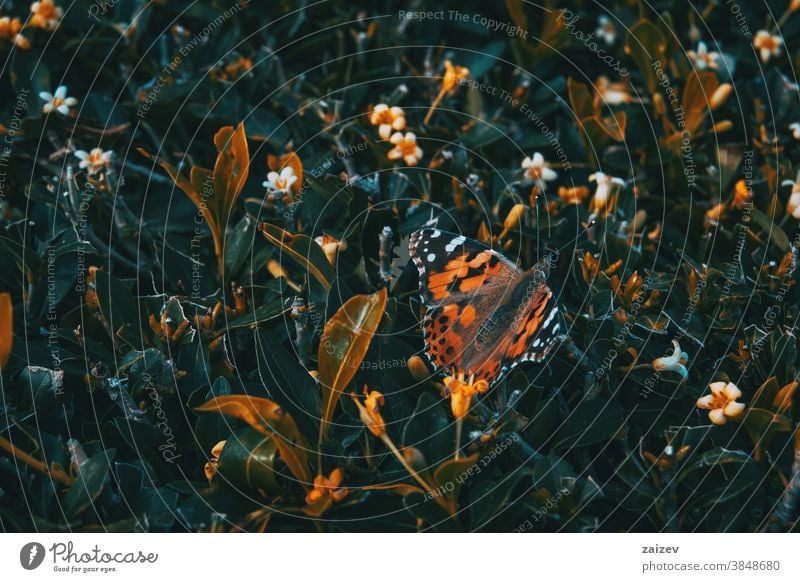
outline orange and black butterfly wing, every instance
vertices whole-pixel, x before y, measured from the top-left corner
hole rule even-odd
[[[467,374],[473,369],[478,370],[494,349],[503,331],[507,329],[494,312],[502,305],[502,297],[523,272],[500,254],[474,240],[435,229],[425,229],[413,233],[410,242],[410,254],[419,272],[421,300],[428,308],[423,321],[427,355],[436,367],[443,368],[453,366]]]
[[[563,331],[563,326],[553,294],[544,281],[543,273],[537,269],[525,272],[498,253],[474,240],[435,229],[424,229],[413,234],[410,243],[410,254],[419,271],[421,299],[428,308],[423,323],[427,355],[437,368],[452,368],[492,383],[520,363],[527,361],[541,362],[557,343]]]

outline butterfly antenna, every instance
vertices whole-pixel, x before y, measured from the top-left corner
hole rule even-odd
[[[540,230],[539,211],[538,206],[539,194],[537,193],[534,199],[535,204],[534,204],[536,216],[536,255],[537,261],[541,255],[540,252]]]

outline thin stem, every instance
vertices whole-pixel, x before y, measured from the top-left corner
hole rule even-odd
[[[785,23],[790,16],[791,16],[792,12],[791,10],[786,10],[782,16],[780,18],[776,24],[776,25],[773,30],[779,30]]]
[[[455,460],[459,460],[460,456],[460,445],[462,433],[463,423],[463,417],[458,417],[456,420],[455,450],[454,457]]]
[[[423,121],[423,125],[427,125],[434,112],[444,97],[447,91],[441,90],[432,104],[429,109]]]
[[[398,459],[403,466],[422,487],[430,494],[435,495],[433,488],[424,480],[419,475],[409,464],[394,444],[388,434],[384,432],[380,437],[386,445]]]
[[[4,438],[0,436],[0,448],[3,448],[18,460],[28,465],[34,469],[44,474],[48,475],[54,480],[68,486],[74,482],[74,478],[67,474],[61,469],[54,467],[49,467],[44,463],[36,459],[27,453],[17,447]]]

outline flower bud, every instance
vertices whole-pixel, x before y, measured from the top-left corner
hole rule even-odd
[[[408,369],[412,376],[416,381],[421,382],[429,380],[431,375],[422,357],[416,355],[409,358],[407,362]]]

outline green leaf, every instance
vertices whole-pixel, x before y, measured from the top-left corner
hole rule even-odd
[[[237,329],[248,328],[255,326],[259,326],[266,322],[274,319],[290,311],[290,307],[286,305],[279,299],[258,307],[251,312],[226,323],[225,328],[227,332]]]
[[[219,474],[215,479],[222,479],[238,488],[244,488],[249,491],[268,496],[275,496],[282,490],[276,478],[275,467],[278,456],[278,447],[273,436],[265,435],[258,431],[249,428],[238,432],[227,439],[219,458],[217,469]]]
[[[425,529],[431,528],[437,531],[446,532],[450,532],[459,531],[456,524],[442,507],[427,495],[414,492],[406,494],[403,498],[403,504],[410,513],[421,520]]]
[[[106,449],[87,460],[80,468],[79,472],[74,481],[67,491],[63,501],[64,511],[67,519],[74,519],[90,506],[102,491],[108,478],[110,466],[116,453],[116,449]]]
[[[599,398],[591,400],[584,400],[573,410],[558,431],[553,446],[553,450],[558,452],[609,440],[622,428],[624,421],[622,407],[615,401],[607,401]]]
[[[225,271],[226,275],[230,279],[236,276],[242,266],[253,251],[257,222],[251,215],[246,215],[232,228],[227,230],[224,243]],[[251,265],[253,271],[259,270],[262,265]]]
[[[443,497],[445,503],[443,504],[453,516],[456,512],[458,507],[458,501],[461,489],[468,478],[472,477],[475,472],[475,466],[480,456],[480,453],[475,453],[468,458],[450,459],[440,464],[433,473],[433,479],[439,493],[435,498],[440,501]]]
[[[496,481],[482,481],[470,490],[471,531],[477,531],[489,525],[492,520],[499,514],[506,505],[512,492],[522,478],[528,475],[526,471],[517,470]]]
[[[779,220],[774,217],[771,218],[761,211],[755,208],[752,208],[750,214],[753,220],[764,232],[768,233],[772,241],[781,251],[786,252],[789,248],[791,243],[786,233],[779,225]]]
[[[114,333],[126,324],[138,324],[138,317],[136,311],[136,304],[133,296],[127,287],[118,279],[105,271],[97,270],[95,274],[95,289],[101,313],[111,329]]]
[[[301,365],[295,354],[288,352],[268,329],[258,329],[254,335],[258,377],[273,399],[292,415],[304,435],[316,434],[319,428],[318,424],[321,408],[318,386],[307,370]]]
[[[418,399],[415,408],[403,430],[402,441],[404,447],[414,447],[421,451],[429,465],[435,465],[452,456],[454,450],[455,432],[454,427],[441,403],[441,399],[429,392],[423,392]]]

